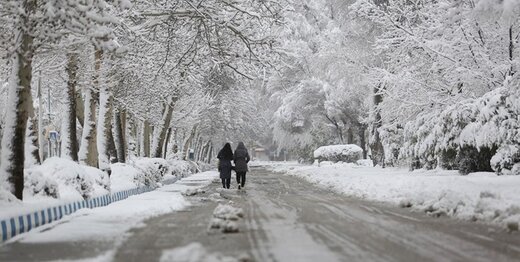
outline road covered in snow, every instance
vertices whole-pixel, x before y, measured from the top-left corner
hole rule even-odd
[[[516,232],[510,233],[503,227],[463,221],[447,217],[435,217],[401,208],[347,197],[314,185],[300,178],[278,174],[262,168],[255,168],[248,175],[246,190],[222,190],[214,172],[195,175],[174,185],[163,187],[157,191],[135,196],[112,205],[72,216],[64,222],[55,223],[46,228],[20,236],[0,248],[0,261],[42,261],[46,260],[79,261],[517,261],[520,256],[520,236]],[[123,220],[135,209],[140,218]],[[151,208],[153,214],[144,215],[145,206]],[[121,212],[119,221],[109,219]]]

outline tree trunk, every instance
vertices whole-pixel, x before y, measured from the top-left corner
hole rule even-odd
[[[33,106],[32,97],[30,97],[31,101],[29,103],[29,116],[26,133],[27,137],[25,142],[27,151],[25,152],[26,156],[24,162],[24,167],[30,167],[41,163],[41,159],[39,153],[38,121],[36,117],[34,108]]]
[[[76,98],[77,75],[78,65],[77,66],[78,55],[71,52],[67,54],[68,61],[66,70],[68,75],[67,92],[66,119],[64,119],[64,124],[62,138],[62,153],[64,157],[77,162],[78,160],[78,148],[76,128],[77,103]]]
[[[38,99],[38,149],[38,153],[40,161],[41,162],[45,161],[44,160],[44,148],[43,127],[43,105],[41,87],[41,71],[39,72],[38,87],[37,93]]]
[[[362,124],[361,123],[358,127],[358,133],[360,146],[363,150],[363,158],[366,159],[367,159],[366,139],[365,133],[367,128],[366,125]]]
[[[349,144],[353,144],[354,142],[354,134],[352,126],[350,126],[347,130],[347,143]]]
[[[143,149],[144,157],[150,157],[150,140],[151,128],[150,123],[146,120],[145,119],[143,126]]]
[[[508,49],[509,53],[510,69],[509,76],[514,76],[515,73],[514,68],[514,44],[515,40],[513,34],[513,26],[512,24],[509,28],[509,47]]]
[[[380,83],[374,90],[374,114],[373,121],[371,129],[371,136],[370,147],[372,155],[372,158],[374,165],[380,165],[384,168],[384,150],[378,129],[382,126],[382,118],[380,113],[380,109],[379,105],[382,103],[383,99],[381,92],[382,90],[382,86]]]
[[[209,142],[210,141],[206,142],[200,151],[198,159],[200,161],[205,162],[205,158],[207,154],[207,151],[209,147]]]
[[[168,102],[166,103],[165,108],[161,122],[156,131],[153,139],[152,150],[153,157],[162,157],[162,150],[167,131],[170,126],[170,124],[173,112],[173,106],[177,99],[175,98],[169,98]]]
[[[0,176],[5,177],[8,183],[7,187],[14,195],[17,199],[23,199],[24,177],[25,141],[29,108],[31,100],[32,60],[34,55],[33,44],[33,38],[29,32],[31,26],[29,19],[36,9],[36,0],[27,0],[23,2],[24,15],[20,17],[20,22],[16,25],[15,29],[14,45],[16,48],[11,56],[11,74],[9,83],[9,97],[7,109],[8,111],[2,139],[2,158],[0,172]]]
[[[195,125],[192,129],[192,130],[189,136],[186,140],[183,147],[183,151],[184,157],[183,155],[183,160],[188,160],[189,158],[189,148],[193,139],[194,138],[197,131],[197,125]]]
[[[169,141],[171,136],[172,128],[169,128],[167,134],[163,148],[165,149],[163,149],[164,151],[163,158],[166,159],[168,146]]]
[[[207,163],[210,164],[211,164],[211,160],[213,153],[213,144],[211,141],[210,144],[207,156]]]
[[[76,115],[77,119],[81,126],[82,124],[83,126],[85,119],[85,104],[83,100],[82,94],[80,90],[76,90],[75,96],[76,110]]]
[[[110,158],[110,163],[118,163],[119,161],[117,155],[117,151],[115,143],[113,130],[112,125],[112,121],[109,130],[108,128],[108,141],[107,141]],[[110,113],[113,114],[113,107],[112,105],[112,109]],[[112,115],[111,120],[113,120],[114,117]],[[113,105],[113,101],[112,104]]]
[[[199,136],[197,135],[192,143],[193,156],[193,160],[196,161],[197,161],[197,157],[199,146]]]
[[[124,109],[117,108],[119,109],[116,110],[114,122],[115,126],[115,141],[118,161],[121,163],[125,163],[126,161],[126,152],[125,123],[126,115]]]
[[[97,141],[98,153],[99,169],[109,174],[109,176],[111,172],[110,167],[110,154],[109,139],[112,127],[112,106],[111,101],[112,101],[109,88],[107,84],[103,84],[100,86],[99,97],[99,103],[97,131]]]
[[[81,147],[79,151],[79,159],[82,164],[98,168],[98,161],[96,125],[96,108],[98,99],[99,81],[102,58],[102,50],[95,50],[95,71],[93,81],[93,88],[85,88],[85,121],[83,125],[83,130]]]

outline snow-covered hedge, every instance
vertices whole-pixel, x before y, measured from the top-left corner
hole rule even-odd
[[[324,146],[320,147],[314,151],[314,158],[318,160],[318,162],[324,161],[339,162],[354,163],[362,158],[363,150],[359,146],[352,144],[348,144],[346,145],[334,145]]]
[[[464,173],[492,169],[499,174],[520,174],[518,151],[520,143],[520,94],[515,88],[506,87],[496,89],[477,99],[469,99],[447,107],[440,114],[435,111],[423,114],[414,122],[408,123],[405,127],[405,141],[402,154],[403,156],[417,159],[421,166],[427,168],[434,168],[438,165],[455,169],[460,169]],[[475,162],[486,162],[485,166],[478,166]]]
[[[154,187],[165,181],[188,176],[189,174],[194,173],[199,169],[196,163],[178,160],[166,160],[159,158],[139,158],[130,160],[128,164],[117,163],[111,165],[111,177],[97,168],[81,165],[73,161],[55,157],[47,159],[42,165],[30,167],[25,170],[25,178],[24,199],[31,199],[43,197],[49,197],[57,199],[90,199],[94,197],[109,193],[111,191],[121,191],[143,186],[149,186]],[[14,201],[14,197],[9,192],[0,190],[0,201]]]
[[[25,170],[25,181],[24,196],[28,197],[49,196],[55,198],[82,198],[87,199],[99,195],[108,193],[110,188],[110,181],[107,174],[98,169],[81,165],[73,161],[54,157],[48,159],[41,165],[32,167]]]
[[[137,159],[130,160],[128,164],[122,164],[120,163],[112,164],[112,173],[111,180],[113,184],[112,187],[125,187],[131,186],[128,188],[139,186],[156,186],[163,181],[171,179],[185,177],[197,171],[197,165],[191,162],[179,160],[167,160],[160,158],[135,158]]]

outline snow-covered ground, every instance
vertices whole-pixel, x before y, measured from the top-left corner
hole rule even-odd
[[[25,234],[20,235],[8,241],[10,242],[19,241],[23,243],[43,243],[77,241],[93,240],[94,241],[107,241],[119,243],[125,239],[127,231],[132,228],[140,226],[145,219],[185,208],[190,203],[183,197],[182,193],[186,191],[207,186],[218,176],[218,172],[209,171],[208,172],[198,173],[186,178],[182,179],[176,183],[163,186],[153,191],[133,196],[121,201],[113,203],[107,206],[93,209],[82,209],[71,215],[67,216],[61,220],[35,229]]]
[[[255,165],[263,165],[274,171],[302,178],[321,187],[350,196],[375,201],[385,202],[426,212],[433,215],[447,215],[466,220],[482,221],[504,225],[513,230],[519,226],[520,220],[520,176],[498,176],[493,173],[484,172],[474,173],[465,176],[459,175],[457,171],[435,170],[418,170],[411,172],[405,169],[395,168],[385,168],[361,166],[353,164],[341,164],[321,163],[320,166],[314,165],[301,165],[294,162],[256,162]]]

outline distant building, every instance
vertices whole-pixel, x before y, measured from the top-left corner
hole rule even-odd
[[[269,154],[265,148],[261,147],[256,147],[255,149],[254,147],[252,154],[252,158],[253,160],[262,161],[269,161],[270,159]]]
[[[281,149],[283,150],[278,150],[274,147],[270,149],[268,149],[258,146],[260,147],[255,147],[252,151],[252,158],[253,160],[264,161],[287,161],[291,160],[291,158],[290,154],[285,151],[287,150]]]

